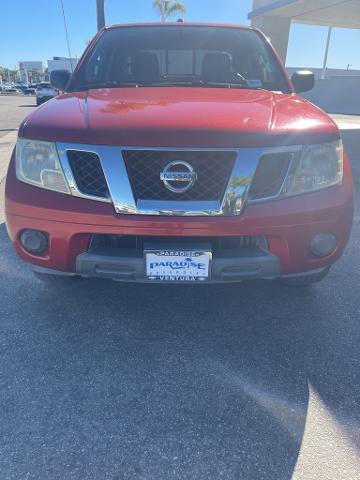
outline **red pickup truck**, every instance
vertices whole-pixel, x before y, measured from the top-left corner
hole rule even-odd
[[[105,277],[119,281],[185,283],[193,282],[226,283],[258,278],[279,279],[294,285],[306,285],[321,280],[344,251],[353,222],[353,179],[337,126],[327,114],[296,94],[313,88],[315,78],[310,71],[298,71],[290,79],[266,37],[256,29],[231,25],[168,23],[109,26],[100,31],[88,47],[72,76],[66,71],[52,71],[51,84],[64,93],[38,108],[23,122],[9,168],[6,186],[6,218],[9,235],[18,254],[33,266],[34,272],[43,279],[67,281],[83,277]]]

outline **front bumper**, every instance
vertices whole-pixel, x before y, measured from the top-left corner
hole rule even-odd
[[[148,280],[145,276],[145,263],[143,257],[125,256],[99,255],[89,252],[85,252],[78,256],[76,262],[76,273],[67,273],[67,275],[76,276],[106,278],[118,281],[144,283],[174,283],[177,279],[164,281],[158,280]],[[278,258],[272,255],[262,255],[264,256],[248,257],[216,258],[212,261],[211,270],[211,277],[204,283],[228,283],[260,278],[265,279],[271,279],[280,276],[280,263]],[[65,274],[62,272],[42,267],[34,266],[34,271],[45,274]],[[181,283],[188,283],[185,280]]]
[[[16,179],[13,158],[7,175],[5,212],[8,231],[17,252],[25,261],[42,268],[75,274],[114,277],[113,272],[106,271],[109,265],[107,258],[96,259],[88,251],[92,234],[127,235],[140,235],[148,237],[194,237],[241,236],[266,236],[269,251],[265,258],[231,258],[234,269],[232,282],[246,278],[265,278],[309,272],[329,267],[341,256],[349,238],[353,219],[353,185],[350,167],[346,158],[343,184],[325,190],[292,198],[247,206],[239,217],[166,217],[116,214],[113,205],[47,191],[20,182]],[[18,240],[23,229],[33,229],[45,232],[49,235],[49,248],[40,256],[31,255],[24,250]],[[110,269],[115,265],[118,278],[137,281],[144,280],[144,266],[142,258],[132,261],[129,269],[129,262],[126,258],[112,259]],[[333,233],[337,240],[337,248],[326,258],[314,258],[308,249],[314,235]],[[212,279],[219,281],[232,281],[226,271],[232,270],[220,260],[213,264]]]
[[[37,101],[41,102],[45,102],[55,97],[53,96],[55,95],[36,95]]]

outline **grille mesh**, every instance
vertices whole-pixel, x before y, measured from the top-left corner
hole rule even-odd
[[[258,166],[250,189],[249,196],[250,200],[255,200],[274,196],[278,194],[282,186],[289,168],[292,157],[292,153],[282,153],[280,154],[272,154],[264,155],[261,159]]]
[[[101,165],[99,157],[95,153],[72,150],[68,150],[67,153],[69,161],[78,189],[84,194],[102,198],[107,198],[109,195],[107,184]]]
[[[181,245],[183,249],[188,245],[195,249],[196,244],[210,244],[213,252],[217,254],[224,254],[237,252],[239,253],[244,250],[260,250],[263,252],[268,252],[267,239],[263,236],[248,236],[226,237],[153,237],[130,235],[126,235],[94,234],[91,239],[89,251],[95,251],[101,249],[111,250],[116,249],[131,251],[142,255],[146,245],[150,243],[154,245],[166,245],[170,248],[174,245]]]
[[[161,151],[139,150],[128,150],[122,152],[133,191],[136,200],[221,200],[225,192],[236,156],[236,152],[188,151]],[[160,173],[171,161],[180,160],[190,163],[197,174],[197,180],[192,188],[186,192],[182,193],[175,193],[168,190],[160,179]]]

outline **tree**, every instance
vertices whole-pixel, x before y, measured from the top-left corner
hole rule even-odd
[[[96,0],[97,12],[97,26],[98,30],[99,30],[105,26],[105,10],[104,6],[105,0]]]
[[[181,1],[171,0],[154,0],[153,5],[160,15],[161,21],[165,22],[168,18],[176,13],[186,13],[186,7]],[[96,0],[97,16],[97,25],[98,31],[105,26],[105,0]]]
[[[18,71],[16,70],[9,69],[5,67],[0,67],[0,76],[2,80],[2,82],[6,83],[15,82],[17,78],[18,74]]]
[[[43,74],[40,72],[36,70],[29,70],[27,71],[29,82],[32,83],[37,83],[41,82],[42,76]]]
[[[168,18],[176,13],[186,13],[186,7],[181,1],[169,0],[154,0],[153,5],[160,15],[162,22],[165,22]]]

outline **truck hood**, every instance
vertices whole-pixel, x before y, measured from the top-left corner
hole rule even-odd
[[[318,143],[331,141],[339,137],[338,128],[329,116],[310,103],[294,94],[284,94],[261,90],[206,88],[155,87],[157,88],[123,88],[90,90],[86,92],[67,93],[50,100],[32,113],[25,121],[19,134],[28,138],[87,144],[97,144],[160,147],[246,147]]]

